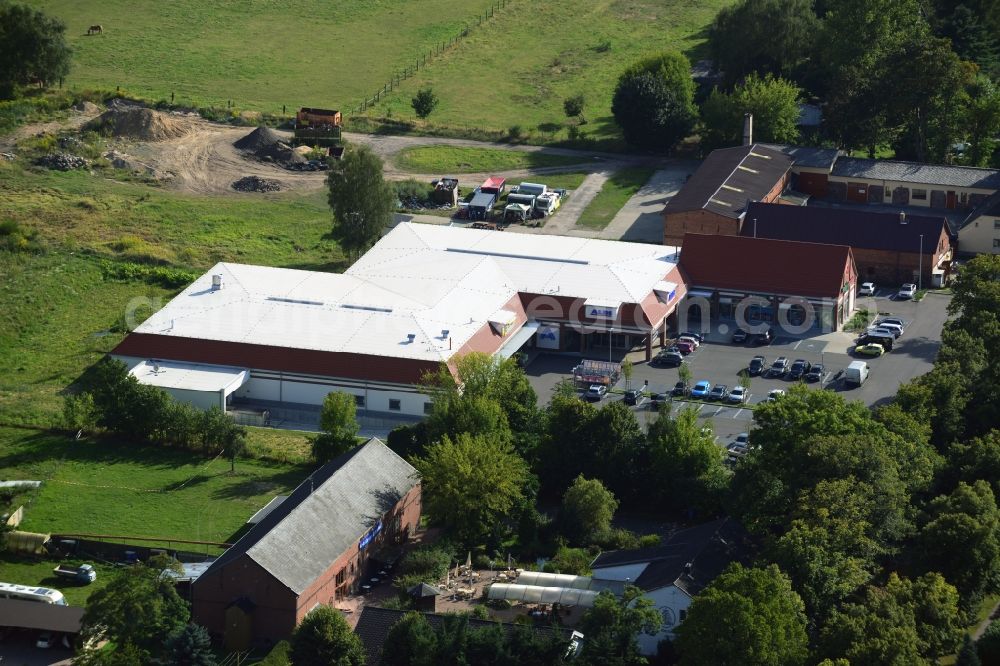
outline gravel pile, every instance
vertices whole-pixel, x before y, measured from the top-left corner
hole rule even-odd
[[[282,141],[282,137],[266,126],[259,126],[249,134],[238,140],[233,145],[237,150],[255,152],[263,148],[269,147]]]
[[[281,187],[279,182],[255,176],[248,176],[231,183],[234,190],[245,192],[272,192],[279,191]]]
[[[84,129],[90,129],[117,137],[137,139],[143,141],[160,141],[184,136],[191,130],[187,120],[176,118],[145,107],[115,105],[86,125]]]
[[[87,160],[81,157],[65,153],[56,153],[40,157],[36,163],[41,166],[51,169],[63,171],[67,171],[75,169],[87,168],[89,164]]]

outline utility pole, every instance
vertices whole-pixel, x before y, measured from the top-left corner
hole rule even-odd
[[[923,234],[920,234],[919,238],[920,238],[919,264],[918,277],[918,291],[922,290],[922,274],[923,252],[922,250],[923,246]]]

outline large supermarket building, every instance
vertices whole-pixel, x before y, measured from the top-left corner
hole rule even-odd
[[[319,405],[332,390],[353,394],[360,410],[417,416],[425,414],[431,399],[418,390],[424,373],[452,364],[458,356],[474,351],[508,357],[525,348],[592,355],[644,346],[648,360],[655,344],[664,344],[668,319],[685,295],[676,248],[572,237],[521,234],[407,223],[395,227],[343,274],[336,274],[225,263],[219,263],[128,335],[111,353],[125,362],[140,381],[159,386],[180,399],[202,407]]]

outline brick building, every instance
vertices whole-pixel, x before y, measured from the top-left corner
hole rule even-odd
[[[854,311],[857,275],[851,248],[847,246],[745,237],[688,233],[685,237],[679,265],[688,285],[687,302],[679,309],[690,322],[706,315],[713,321],[778,324],[790,332],[827,332],[841,329]]]
[[[954,254],[947,220],[942,215],[915,215],[878,209],[779,206],[774,204],[752,203],[747,210],[741,236],[851,246],[860,281],[870,281],[892,285],[919,281],[926,285],[942,285]],[[922,279],[918,280],[917,273],[922,273]]]
[[[714,150],[664,208],[664,245],[681,246],[685,233],[738,235],[742,217],[749,201],[771,202],[777,200],[789,183],[793,159],[778,150],[758,144]]]
[[[415,469],[381,442],[374,438],[318,469],[216,561],[192,585],[192,615],[195,622],[205,627],[216,638],[222,637],[228,649],[243,649],[252,644],[269,644],[289,637],[295,627],[309,611],[321,604],[330,604],[356,590],[363,579],[382,564],[378,553],[398,548],[418,527],[421,509],[421,485]]]

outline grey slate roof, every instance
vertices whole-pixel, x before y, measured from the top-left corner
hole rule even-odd
[[[382,655],[382,647],[391,627],[408,612],[403,610],[394,610],[371,606],[364,606],[354,630],[360,639],[367,654],[366,666],[380,666]],[[524,625],[499,622],[468,617],[468,629],[479,629],[499,626],[506,634],[526,630],[551,636],[555,632],[568,643],[573,630],[541,625]],[[422,613],[432,628],[436,629],[442,625],[449,616],[444,614]]]
[[[253,560],[296,594],[300,594],[328,569],[333,562],[371,528],[379,518],[419,482],[416,470],[379,440],[373,439],[321,467],[308,477],[277,507],[211,565],[198,581],[204,581],[243,554]]]
[[[874,180],[886,180],[931,185],[973,188],[995,190],[1000,189],[1000,170],[948,165],[934,165],[912,162],[846,157],[839,157],[836,162],[831,175],[838,177],[853,177]]]
[[[648,548],[606,552],[598,556],[591,565],[595,578],[599,578],[599,569],[642,563],[648,564],[633,584],[644,590],[650,591],[674,585],[692,596],[705,587],[733,561],[748,563],[750,552],[749,536],[738,522],[730,518],[723,518],[708,523],[677,531],[659,546]],[[690,562],[691,570],[686,571]]]
[[[779,151],[757,144],[714,150],[702,163],[681,189],[667,204],[664,210],[666,214],[704,209],[726,217],[738,218],[749,201],[761,200],[782,178],[792,165],[792,160]]]
[[[959,228],[963,228],[972,222],[983,216],[1000,217],[1000,190],[984,200],[970,212],[966,218],[960,223]]]
[[[921,247],[919,237],[924,236],[923,253],[932,256],[937,252],[937,240],[943,231],[949,231],[944,215],[921,215],[905,214],[905,225],[900,223],[899,213],[885,210],[865,210],[859,207],[839,208],[752,203],[749,207],[741,232],[742,236],[804,242],[845,245],[855,248],[917,253]]]
[[[840,150],[835,148],[806,147],[781,144],[759,144],[765,147],[778,151],[791,158],[794,166],[809,168],[832,169],[840,154]]]

